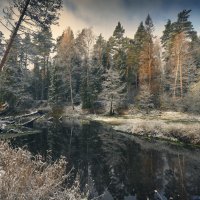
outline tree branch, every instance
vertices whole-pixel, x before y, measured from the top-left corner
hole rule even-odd
[[[0,70],[1,72],[3,68],[5,63],[6,63],[7,58],[11,48],[13,42],[16,36],[20,26],[23,20],[25,14],[30,2],[30,0],[26,0],[26,2],[20,17],[14,30],[12,34],[8,43],[8,45],[5,52],[1,62],[0,65]]]

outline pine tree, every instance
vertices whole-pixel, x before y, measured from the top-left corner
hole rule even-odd
[[[150,86],[152,81],[153,67],[154,63],[153,52],[153,31],[154,27],[150,15],[148,15],[145,22],[145,37],[143,38],[143,42],[142,49],[140,53],[140,60],[139,73],[140,83],[148,82],[149,86]]]
[[[49,70],[50,64],[50,54],[52,50],[53,46],[53,42],[51,30],[44,28],[46,29],[42,29],[34,35],[33,42],[33,56],[34,54],[33,60],[34,68],[36,68],[32,71],[34,72],[33,77],[33,87],[32,85],[33,91],[33,96],[38,97],[35,99],[40,100],[47,100],[48,96],[48,92],[50,81],[50,68]]]
[[[8,23],[6,24],[11,25],[11,29],[12,29],[10,38],[8,42],[7,46],[0,64],[0,70],[1,72],[5,64],[9,53],[16,36],[20,30],[20,28],[22,32],[26,26],[38,26],[47,29],[49,29],[52,24],[56,24],[57,20],[58,20],[59,12],[58,12],[62,7],[62,0],[25,0],[27,1],[21,0],[11,0],[13,1],[9,1],[9,5],[7,9],[4,9],[5,18]],[[15,22],[16,16],[18,17],[19,15],[19,19]],[[14,19],[14,23],[12,23],[13,21]],[[32,31],[31,29],[28,30]],[[24,23],[23,25],[21,24]]]
[[[194,62],[193,56],[189,52],[191,49],[191,42],[194,37],[195,33],[193,29],[192,23],[188,20],[191,10],[184,10],[178,14],[178,18],[176,22],[171,23],[169,20],[165,27],[162,38],[161,38],[163,46],[165,49],[164,55],[165,65],[164,73],[165,71],[165,89],[169,95],[173,95],[174,99],[178,96],[183,97],[185,92],[186,94],[189,81],[189,74],[194,70],[190,71],[194,67],[192,63]]]
[[[25,33],[25,37],[21,39],[21,44],[22,42],[21,46],[20,57],[20,64],[22,68],[27,69],[28,65],[29,65],[33,58],[33,45],[32,43],[30,34],[27,33],[26,35]]]
[[[153,35],[154,27],[151,17],[148,15],[145,21],[145,27],[142,22],[139,26],[134,38],[135,52],[135,57],[137,69],[138,76],[138,84],[139,86],[138,95],[140,95],[140,90],[143,89],[143,86],[147,88],[147,84],[150,93],[152,97],[155,101],[155,105],[159,107],[159,99],[161,72],[161,64],[160,51],[159,42],[155,46],[154,42],[155,40]]]
[[[25,106],[25,103],[27,103],[31,101],[31,99],[29,91],[30,83],[30,79],[27,79],[27,73],[26,69],[22,68],[20,64],[20,62],[21,40],[19,36],[17,37],[16,37],[15,41],[11,50],[8,58],[6,67],[1,75],[1,84],[0,88],[1,92],[1,101],[5,102],[6,101],[9,103],[12,108],[20,107]]]

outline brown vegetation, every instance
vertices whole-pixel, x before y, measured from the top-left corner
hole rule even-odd
[[[45,162],[43,162],[41,156],[32,156],[30,152],[27,151],[20,148],[18,149],[13,149],[6,143],[1,141],[0,144],[0,199],[3,200],[36,200],[57,199],[61,200],[74,199],[74,200],[83,199],[79,191],[79,187],[75,186],[70,189],[66,189],[62,187],[63,183],[67,176],[65,175],[66,161],[62,158],[56,162],[52,164],[48,164]]]

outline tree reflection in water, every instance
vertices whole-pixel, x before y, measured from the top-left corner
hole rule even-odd
[[[174,200],[200,199],[200,159],[199,155],[200,151],[197,149],[190,149],[158,141],[149,141],[117,132],[110,127],[93,122],[66,121],[65,123],[53,123],[51,127],[45,130],[40,134],[27,136],[18,138],[12,141],[13,146],[22,146],[26,145],[29,150],[34,153],[41,153],[46,158],[47,156],[46,151],[50,150],[53,161],[62,155],[66,157],[68,161],[68,170],[74,167],[68,182],[68,186],[72,185],[78,175],[80,181],[81,189],[85,190],[86,184],[90,191],[90,198],[99,197],[98,199],[114,199],[119,200],[124,199],[128,200],[163,199],[170,199],[171,196]]]

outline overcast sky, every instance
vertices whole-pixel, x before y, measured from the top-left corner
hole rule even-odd
[[[118,21],[120,21],[125,29],[125,36],[133,37],[136,30],[140,22],[145,20],[148,13],[150,14],[154,23],[155,29],[155,35],[161,35],[161,34],[168,19],[176,20],[177,14],[184,9],[190,9],[192,10],[190,19],[193,24],[195,29],[200,33],[200,0],[64,0],[64,5],[63,10],[60,17],[59,23],[60,23],[59,27],[53,27],[53,35],[55,38],[62,34],[63,30],[69,26],[73,29],[75,33],[85,27],[92,27],[96,35],[102,33],[105,38],[111,36]],[[0,0],[0,5],[1,9],[2,9],[6,1]]]

